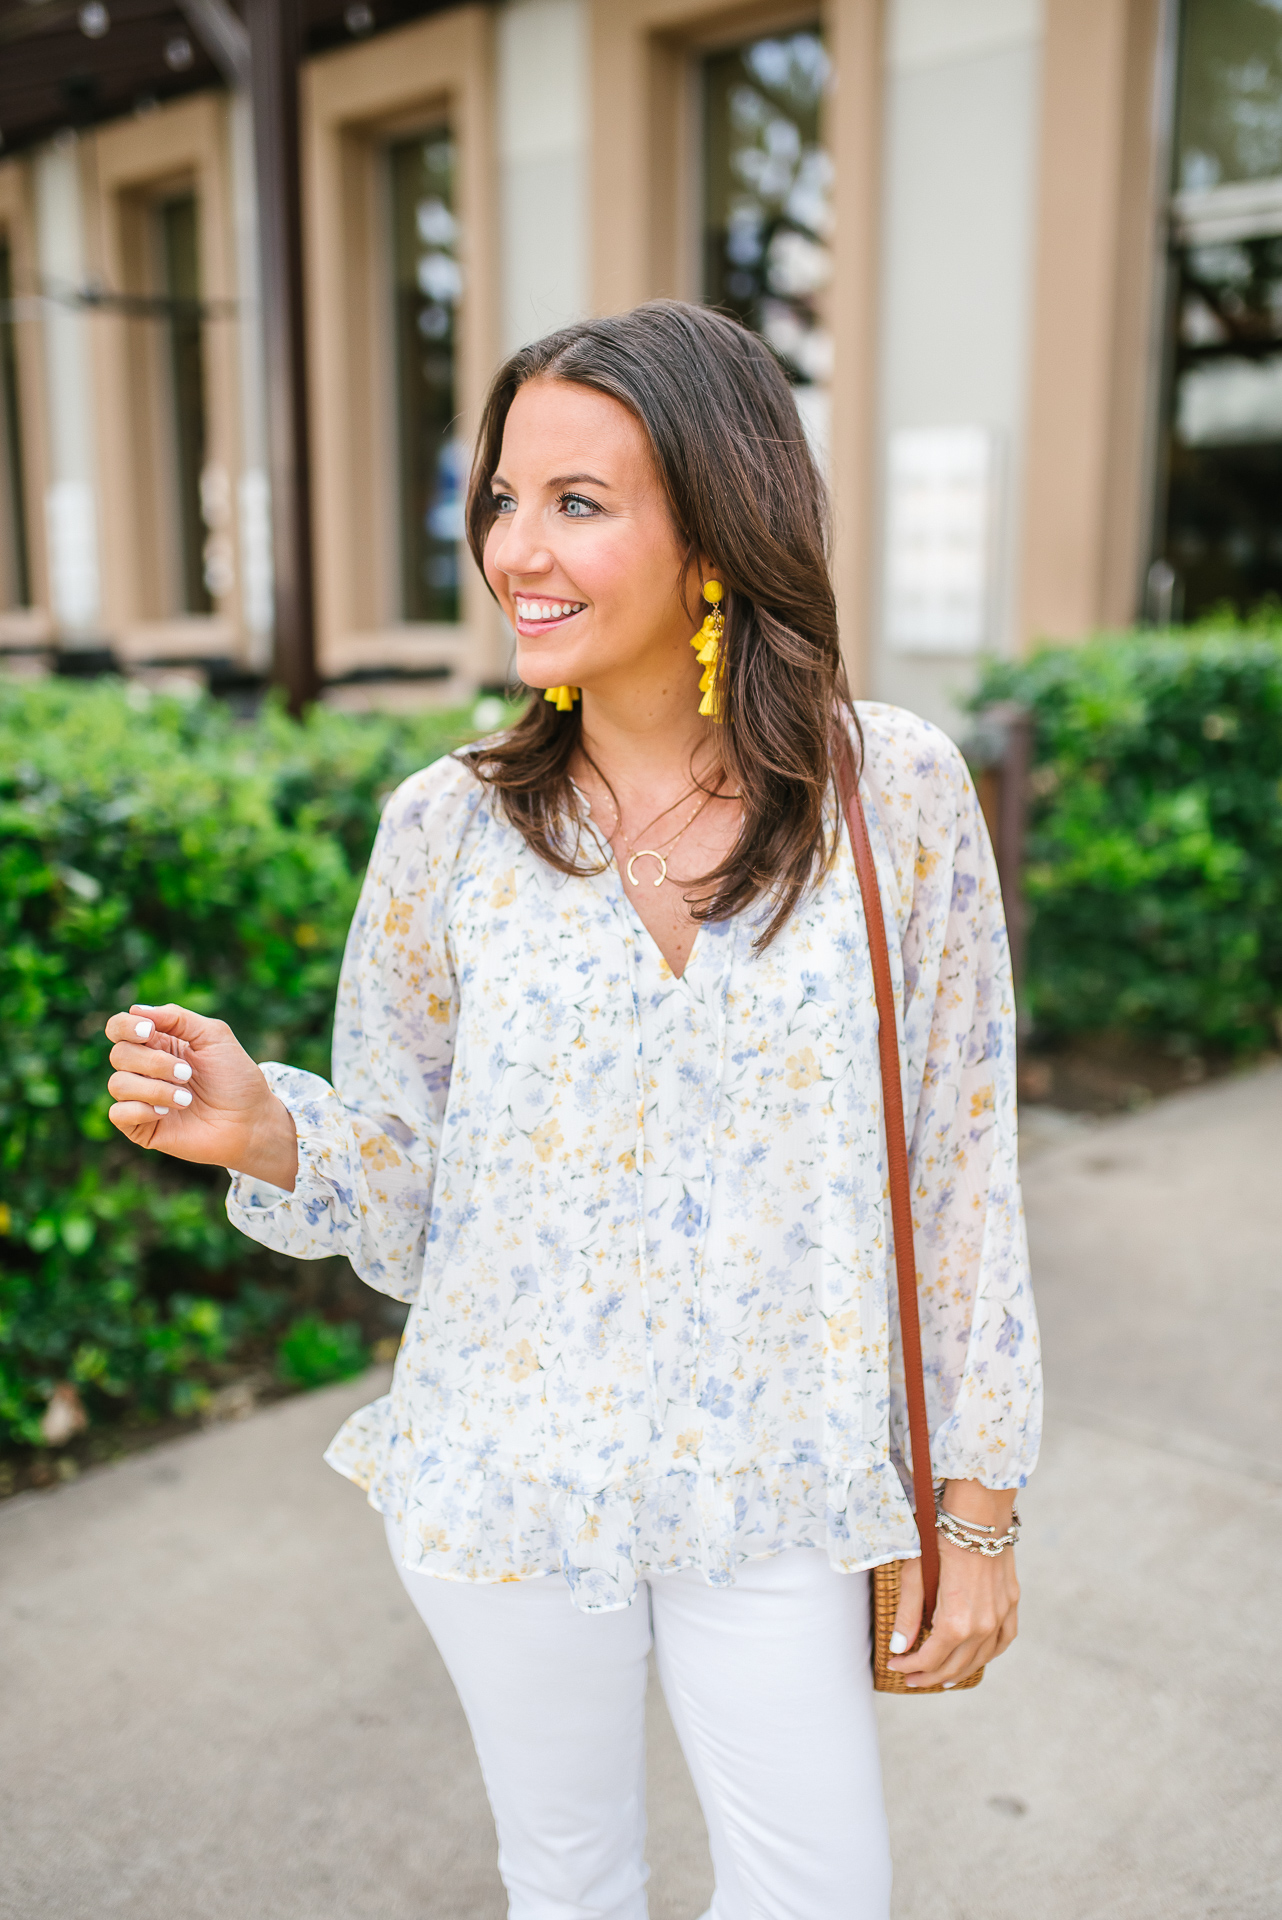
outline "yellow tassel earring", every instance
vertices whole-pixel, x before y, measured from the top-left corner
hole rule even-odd
[[[558,711],[571,711],[575,701],[580,700],[580,689],[576,686],[561,685],[547,688],[544,695],[545,700],[554,703]]]
[[[709,610],[699,630],[691,639],[690,645],[696,649],[697,662],[705,668],[699,684],[702,697],[698,713],[719,722],[723,719],[717,676],[720,645],[724,635],[725,619],[721,604],[725,588],[715,579],[705,583],[702,590],[704,600],[709,603]]]

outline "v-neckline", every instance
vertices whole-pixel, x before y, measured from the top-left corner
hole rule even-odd
[[[634,929],[650,946],[678,985],[684,985],[691,966],[699,949],[704,930],[704,923],[696,924],[695,937],[681,972],[677,973],[660,945],[637,911],[627,889],[621,864],[610,840],[602,834],[595,821],[590,798],[571,776],[571,786],[584,811],[584,822],[609,857],[608,865],[603,871],[613,876],[616,894],[622,900]]]
[[[614,875],[618,890],[635,929],[666,968],[673,981],[680,986],[686,985],[689,971],[699,951],[704,932],[704,923],[697,923],[695,930],[695,936],[681,972],[677,973],[660,945],[637,911],[635,905],[627,891],[622,870],[612,853],[611,870]]]

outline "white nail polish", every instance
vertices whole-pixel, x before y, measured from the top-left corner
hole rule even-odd
[[[908,1639],[901,1633],[895,1630],[890,1637],[889,1646],[890,1653],[895,1656],[902,1655],[908,1651]]]
[[[168,1114],[170,1110],[168,1106],[158,1106],[153,1106],[153,1113],[157,1116],[163,1116]]]
[[[192,1077],[192,1067],[187,1063],[181,1060],[173,1062],[172,1071],[174,1079],[184,1083]]]
[[[135,1034],[140,1039],[149,1038],[154,1030],[154,1023],[148,1019],[135,1022]]]
[[[175,1105],[182,1107],[191,1105],[193,1097],[190,1091],[180,1087],[174,1091],[172,1098]]]
[[[943,1683],[943,1690],[953,1690],[958,1683],[951,1682],[949,1683]]]

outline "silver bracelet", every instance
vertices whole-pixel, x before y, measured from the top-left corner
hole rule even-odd
[[[937,1512],[936,1530],[961,1549],[993,1558],[998,1557],[1008,1546],[1013,1547],[1019,1538],[1020,1526],[1018,1511],[1012,1510],[1010,1526],[1005,1534],[997,1537],[995,1529],[979,1523],[964,1521],[940,1507]]]

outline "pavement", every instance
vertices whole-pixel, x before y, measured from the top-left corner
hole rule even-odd
[[[1025,1182],[1047,1362],[1048,1427],[1042,1465],[1024,1499],[1022,1636],[974,1693],[878,1702],[896,1866],[895,1920],[1278,1920],[1282,1913],[1282,1693],[1276,1632],[1282,1572],[1282,1402],[1277,1383],[1282,1314],[1282,1068],[1193,1090],[1136,1116],[1092,1124],[1031,1111],[1025,1131]],[[282,1404],[0,1508],[0,1918],[35,1920],[502,1920],[492,1827],[462,1714],[439,1661],[391,1570],[377,1517],[319,1458],[344,1413],[382,1388],[376,1376]],[[702,1820],[659,1693],[652,1687],[650,1785],[653,1920],[698,1920],[711,1892]]]

